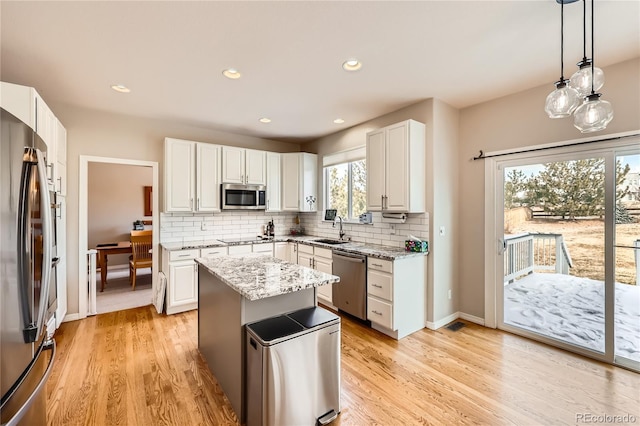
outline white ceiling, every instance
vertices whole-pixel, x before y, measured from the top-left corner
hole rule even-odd
[[[385,2],[343,1],[276,2],[266,1],[76,2],[4,2],[0,2],[1,26],[1,79],[5,81],[34,86],[49,103],[62,103],[88,108],[174,121],[179,123],[280,140],[305,141],[329,134],[427,98],[439,98],[458,109],[547,83],[550,92],[559,76],[559,34],[560,6],[553,0],[525,1],[455,1]],[[614,1],[596,1],[596,65],[603,66],[640,56],[640,0]],[[582,2],[565,6],[565,76],[570,76],[582,54]],[[363,69],[349,74],[340,67],[343,61],[354,56],[363,63]],[[228,80],[220,73],[227,67],[236,67],[244,76],[238,80]],[[133,91],[125,96],[110,89],[111,84],[124,84]],[[273,122],[263,125],[257,119],[267,116]],[[346,121],[339,126],[332,121],[339,116]]]

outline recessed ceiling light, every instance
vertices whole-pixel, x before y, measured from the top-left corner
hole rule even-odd
[[[126,86],[119,84],[115,85],[112,85],[111,88],[116,91],[122,93],[129,93],[132,91],[127,87]]]
[[[270,123],[271,121],[271,119],[264,117],[262,118],[261,118],[258,120],[262,123]]]
[[[333,121],[333,122],[337,124],[341,124],[345,122],[345,120],[341,118],[338,118]]]
[[[238,79],[241,77],[241,73],[236,69],[234,68],[231,68],[223,70],[222,74],[226,77],[230,79]]]
[[[347,71],[355,71],[359,70],[362,66],[362,63],[360,62],[356,59],[349,59],[342,64],[343,69]]]

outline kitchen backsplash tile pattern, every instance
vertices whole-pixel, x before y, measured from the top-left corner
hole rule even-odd
[[[205,241],[213,239],[221,239],[254,237],[263,233],[263,228],[272,218],[275,224],[275,236],[288,235],[291,227],[295,226],[294,220],[298,213],[269,212],[245,210],[247,211],[225,211],[217,213],[160,213],[160,243],[194,241]]]
[[[332,222],[323,221],[324,212],[312,213],[270,213],[249,211],[225,211],[217,213],[160,213],[160,243],[177,243],[218,239],[254,237],[263,233],[263,227],[273,218],[276,236],[290,235],[290,228],[297,227],[294,219],[298,218],[307,235],[313,235],[324,238],[338,238],[339,225],[332,226]],[[409,214],[405,223],[387,223],[380,212],[373,212],[373,224],[368,225],[344,222],[343,227],[345,237],[357,242],[384,245],[395,247],[404,247],[404,241],[409,234],[424,240],[429,240],[429,214]]]
[[[408,235],[412,235],[423,240],[429,241],[429,213],[413,214],[408,214],[405,223],[392,223],[383,218],[381,212],[372,212],[372,224],[343,223],[343,229],[345,233],[345,238],[351,238],[352,241],[373,244],[378,244],[403,248]],[[300,213],[300,221],[307,234],[337,239],[339,235],[339,225],[337,221],[333,227],[333,222],[324,221],[324,212],[316,213]]]
[[[214,239],[222,239],[252,237],[262,234],[264,226],[273,218],[276,236],[289,235],[291,227],[296,227],[295,218],[299,218],[300,226],[304,228],[305,234],[328,238],[338,238],[339,227],[338,223],[333,227],[331,222],[324,221],[324,212],[312,213],[299,213],[281,212],[267,213],[259,211],[225,211],[213,214],[189,213],[161,213],[160,239],[161,243],[203,241]],[[409,234],[424,240],[429,240],[428,214],[409,214],[405,223],[388,223],[379,212],[373,212],[373,224],[343,223],[344,236],[356,242],[385,245],[396,247],[404,247],[404,242]]]

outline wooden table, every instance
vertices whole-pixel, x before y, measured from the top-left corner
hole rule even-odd
[[[101,270],[101,292],[103,292],[105,285],[107,281],[107,275],[108,255],[123,254],[132,253],[131,242],[129,241],[121,241],[116,244],[118,245],[109,246],[95,247],[98,252],[98,259]]]

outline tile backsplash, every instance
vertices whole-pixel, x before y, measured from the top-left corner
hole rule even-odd
[[[329,238],[338,238],[339,226],[323,220],[324,212],[310,213],[278,212],[248,211],[226,211],[215,213],[160,213],[160,243],[203,241],[214,239],[222,239],[252,237],[263,233],[263,228],[269,220],[274,219],[276,236],[289,235],[291,228],[296,226],[294,218],[299,217],[300,223],[307,235]],[[356,242],[402,247],[409,234],[424,240],[429,240],[428,214],[409,214],[405,223],[390,223],[378,212],[373,212],[373,224],[343,223],[344,236]]]

